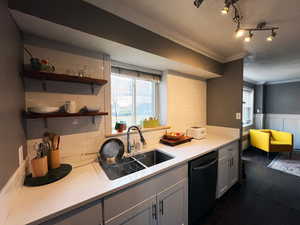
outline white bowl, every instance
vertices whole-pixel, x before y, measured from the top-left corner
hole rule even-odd
[[[98,106],[87,106],[88,113],[89,112],[98,112],[100,109],[100,107]]]
[[[55,107],[41,106],[37,106],[35,107],[31,107],[28,109],[30,112],[37,113],[52,113],[57,112],[59,111],[59,107]]]

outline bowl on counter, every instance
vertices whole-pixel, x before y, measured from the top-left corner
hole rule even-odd
[[[28,110],[29,112],[42,114],[53,113],[57,112],[61,109],[58,107],[42,106],[37,106],[33,107],[29,107]]]

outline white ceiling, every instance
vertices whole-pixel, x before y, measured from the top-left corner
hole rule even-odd
[[[13,16],[20,29],[26,34],[29,34],[46,39],[60,42],[69,45],[78,47],[95,52],[100,52],[109,55],[113,60],[146,68],[154,69],[162,71],[172,70],[200,78],[207,79],[216,77],[220,77],[220,75],[206,71],[200,68],[177,62],[146,52],[124,45],[95,36],[64,26],[53,23],[15,10],[10,10]]]
[[[266,43],[265,38],[269,33],[262,33],[255,36],[254,40],[250,43],[245,43],[240,39],[234,38],[234,28],[230,17],[220,15],[220,10],[223,6],[225,0],[205,0],[198,10],[193,4],[193,0],[127,0],[84,0],[87,2],[111,12],[123,18],[161,35],[218,60],[222,62],[232,60],[246,55],[244,76],[248,79],[256,81],[275,81],[300,78],[300,27],[298,24],[300,17],[300,0],[240,0],[239,4],[243,17],[243,26],[254,26],[261,21],[265,21],[270,24],[280,27],[277,38],[271,43]]]

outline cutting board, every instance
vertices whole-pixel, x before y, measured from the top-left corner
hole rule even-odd
[[[160,143],[171,146],[175,146],[185,143],[189,142],[193,139],[191,137],[185,136],[180,139],[176,140],[165,139],[165,138],[160,139]]]

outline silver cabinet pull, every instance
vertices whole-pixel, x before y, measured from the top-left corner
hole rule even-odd
[[[153,206],[152,204],[152,216],[154,220],[157,220],[157,207],[155,203]]]
[[[160,205],[160,210],[159,208],[161,215],[164,215],[164,204],[162,199],[159,203]]]

